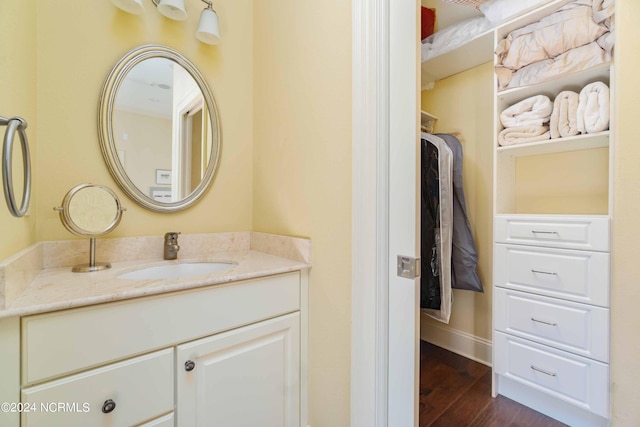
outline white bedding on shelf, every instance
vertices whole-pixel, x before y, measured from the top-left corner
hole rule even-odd
[[[530,64],[552,58],[570,50],[587,44],[596,40],[609,30],[604,26],[597,24],[593,18],[593,10],[591,4],[585,4],[581,1],[570,3],[551,15],[537,22],[513,31],[504,39],[499,42],[496,51],[498,58],[498,63],[502,66],[512,70],[517,70]]]
[[[458,47],[478,35],[491,29],[493,24],[484,17],[477,17],[468,19],[447,27],[433,34],[422,41],[421,54],[421,60],[424,61],[452,50]]]
[[[578,71],[611,61],[613,53],[614,31],[613,0],[576,0],[567,4],[554,13],[536,22],[513,31],[504,39],[499,41],[496,51],[497,58],[496,73],[498,80],[498,89],[502,90],[539,83],[559,75]]]
[[[552,1],[553,0],[491,0],[479,6],[479,9],[488,20],[495,24],[501,23],[545,3]]]
[[[600,64],[606,63],[611,61],[612,57],[611,53],[603,49],[597,41],[584,46],[572,49],[552,59],[536,62],[520,69],[515,71],[502,67],[496,67],[496,73],[498,80],[499,90],[502,90],[536,84],[564,74],[567,74],[590,68]]]

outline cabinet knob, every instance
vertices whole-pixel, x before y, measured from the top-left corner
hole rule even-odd
[[[195,367],[195,362],[191,360],[189,360],[185,362],[185,370],[188,372],[192,371]]]
[[[102,407],[102,412],[106,414],[110,413],[111,412],[115,409],[116,405],[116,403],[111,399],[109,399],[105,401]]]

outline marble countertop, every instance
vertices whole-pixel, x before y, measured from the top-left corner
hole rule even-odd
[[[62,267],[44,268],[38,272],[32,280],[3,307],[0,307],[0,317],[21,316],[146,296],[178,291],[302,270],[310,268],[310,243],[308,240],[275,236],[271,240],[267,235],[251,233],[254,240],[260,244],[247,244],[239,250],[232,250],[212,252],[204,256],[181,257],[174,261],[150,260],[137,260],[112,262],[112,268],[100,271],[87,273],[73,273],[69,266]],[[224,262],[233,264],[230,269],[208,274],[170,279],[138,280],[124,279],[117,277],[128,272],[151,266],[165,265],[185,262]],[[300,248],[300,241],[305,247],[305,242],[309,242],[308,247],[303,248],[304,256],[289,256],[293,247]]]

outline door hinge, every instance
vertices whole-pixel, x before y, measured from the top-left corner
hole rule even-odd
[[[420,276],[420,259],[404,256],[397,255],[397,276],[407,278],[414,279]]]

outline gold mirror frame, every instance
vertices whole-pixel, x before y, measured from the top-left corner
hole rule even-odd
[[[170,48],[159,45],[144,45],[133,50],[124,55],[112,69],[107,77],[100,97],[98,121],[98,132],[101,151],[110,173],[122,190],[135,202],[143,207],[156,212],[176,212],[186,209],[198,201],[211,186],[217,169],[222,145],[218,112],[213,95],[204,78],[195,66],[180,53]],[[181,66],[193,77],[200,89],[208,109],[211,129],[212,143],[211,157],[204,175],[201,181],[189,195],[178,201],[169,203],[163,203],[155,201],[142,191],[132,182],[119,159],[113,131],[113,115],[116,97],[123,81],[131,69],[143,61],[151,58],[165,58],[173,61]]]

